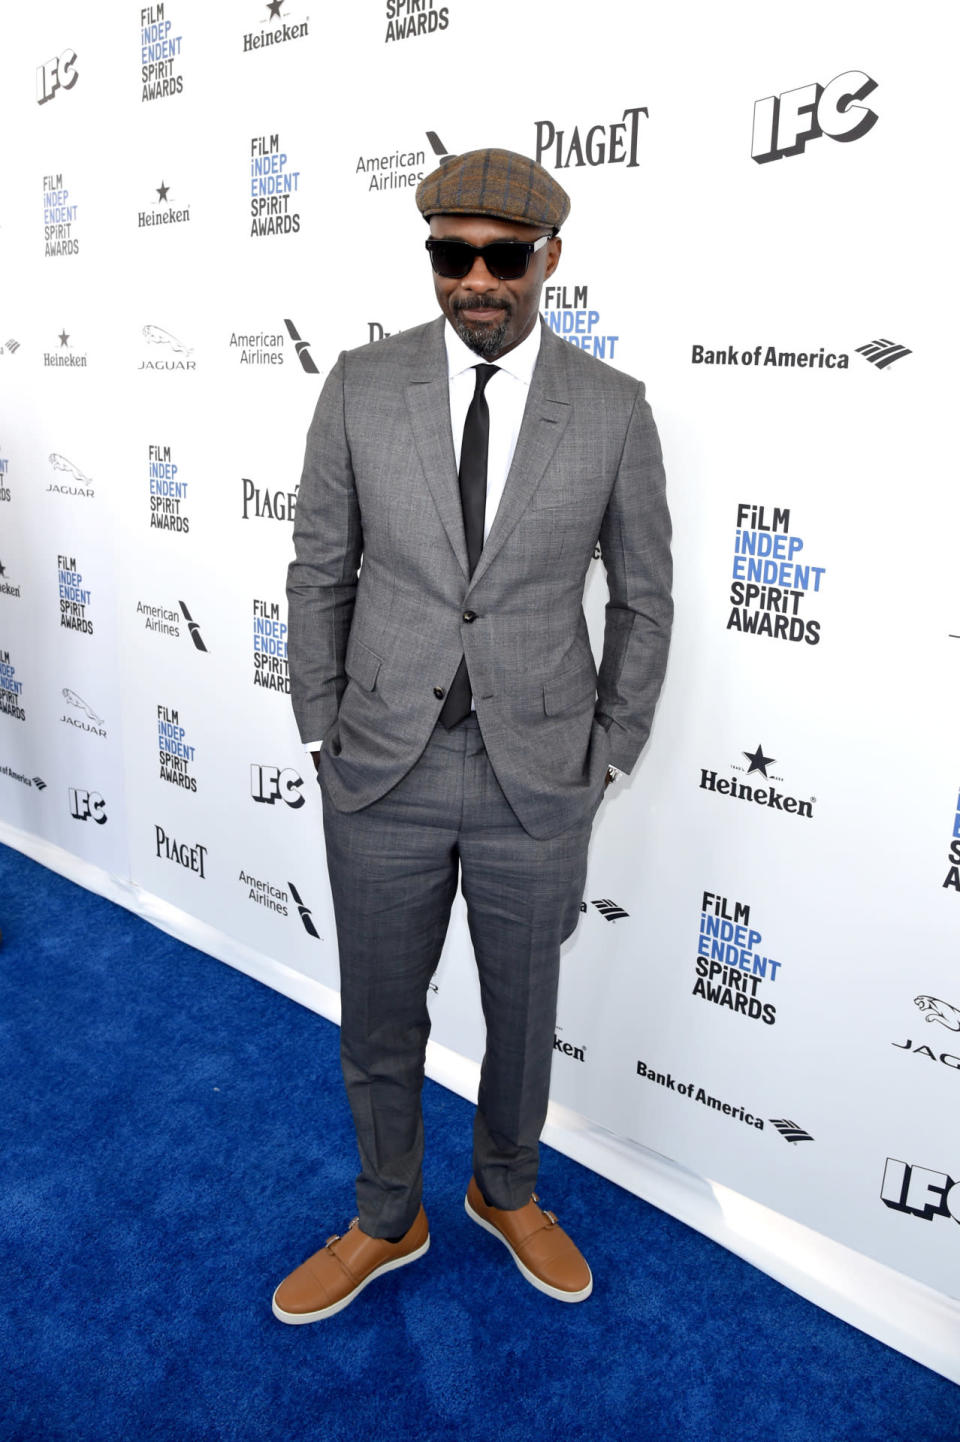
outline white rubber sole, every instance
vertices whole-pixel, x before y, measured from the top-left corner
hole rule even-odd
[[[539,1278],[524,1264],[507,1239],[498,1229],[479,1215],[472,1207],[466,1196],[463,1203],[468,1216],[481,1227],[505,1245],[519,1270],[528,1282],[539,1291],[561,1302],[574,1303],[582,1301],[591,1295],[593,1287],[592,1272],[586,1287],[577,1292],[564,1291],[553,1287]]]
[[[350,1293],[344,1298],[328,1307],[307,1313],[289,1313],[279,1306],[276,1299],[277,1287],[272,1299],[272,1310],[275,1317],[281,1322],[291,1325],[300,1325],[331,1317],[341,1311],[356,1299],[368,1284],[384,1274],[413,1262],[423,1256],[429,1250],[430,1240],[428,1235],[424,1243],[416,1250],[402,1257],[384,1263],[373,1271]]]

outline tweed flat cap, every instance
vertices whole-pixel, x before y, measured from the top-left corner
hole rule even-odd
[[[528,157],[507,150],[486,148],[453,157],[421,181],[416,192],[417,204],[426,221],[434,214],[480,215],[524,224],[558,229],[569,214],[571,202],[565,191],[544,168]]]

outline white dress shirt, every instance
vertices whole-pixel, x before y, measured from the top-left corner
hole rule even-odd
[[[533,372],[540,349],[540,326],[538,322],[523,342],[495,361],[500,373],[491,377],[484,391],[489,413],[489,435],[484,540],[488,535],[501,500],[516,446]],[[465,419],[475,391],[476,378],[474,368],[484,361],[463,342],[447,320],[443,330],[447,357],[451,426],[458,471]]]
[[[501,500],[515,450],[532,377],[540,349],[541,329],[538,319],[531,332],[519,345],[495,361],[500,373],[491,377],[484,391],[489,413],[489,432],[484,536],[486,540]],[[451,428],[458,471],[465,419],[476,387],[475,367],[486,362],[463,342],[447,320],[444,328],[449,394]],[[306,749],[311,752],[319,750],[322,742],[306,743]]]

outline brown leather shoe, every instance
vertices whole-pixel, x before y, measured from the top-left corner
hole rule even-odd
[[[272,1312],[281,1322],[298,1325],[333,1316],[347,1306],[376,1277],[414,1261],[426,1253],[429,1247],[429,1234],[426,1214],[421,1206],[412,1226],[402,1239],[395,1243],[369,1236],[359,1228],[358,1219],[354,1218],[345,1234],[330,1237],[325,1246],[297,1268],[277,1287],[272,1300]]]
[[[560,1301],[578,1303],[591,1295],[593,1282],[590,1268],[572,1240],[559,1225],[553,1213],[540,1208],[536,1193],[525,1206],[515,1210],[503,1210],[487,1205],[475,1179],[471,1177],[465,1200],[466,1213],[476,1222],[508,1247],[521,1273],[535,1288]]]

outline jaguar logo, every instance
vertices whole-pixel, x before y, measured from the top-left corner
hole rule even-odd
[[[960,1032],[960,1008],[931,996],[927,995],[921,995],[914,998],[914,1004],[923,1012],[926,1023],[939,1023],[951,1031]]]
[[[74,477],[81,485],[91,485],[90,478],[86,477],[74,463],[59,453],[50,453],[49,462],[53,469],[65,471]]]
[[[192,348],[186,345],[169,332],[156,325],[145,325],[142,332],[146,341],[151,344],[169,345],[174,352],[188,356],[192,355]]]

